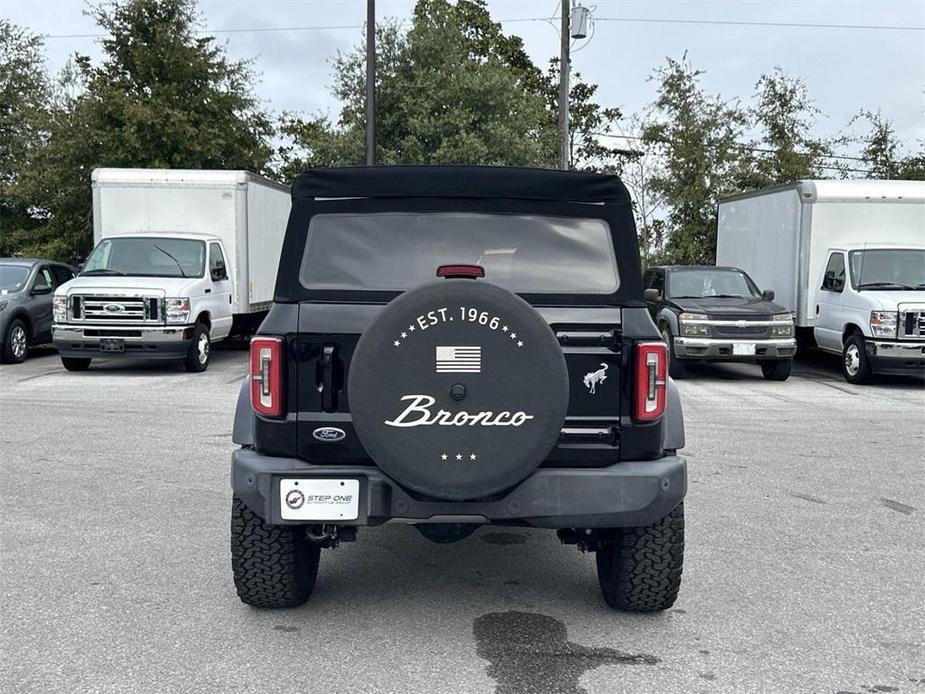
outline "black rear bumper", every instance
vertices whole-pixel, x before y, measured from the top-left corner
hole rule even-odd
[[[651,461],[626,461],[602,468],[540,468],[515,487],[497,498],[486,501],[456,501],[422,500],[410,494],[375,467],[309,464],[299,459],[264,456],[251,449],[243,448],[233,452],[231,478],[233,492],[255,513],[271,524],[298,524],[307,522],[283,520],[280,511],[279,481],[284,478],[359,479],[359,518],[340,524],[373,526],[389,522],[432,522],[517,524],[545,528],[596,528],[637,527],[651,524],[664,517],[682,501],[687,489],[686,459],[673,455]]]

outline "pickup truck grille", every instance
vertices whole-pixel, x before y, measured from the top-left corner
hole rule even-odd
[[[84,295],[70,296],[69,311],[69,320],[77,322],[116,324],[132,324],[137,323],[156,324],[161,322],[162,310],[160,299],[156,297],[133,296],[135,297]]]
[[[925,338],[925,311],[904,311],[900,313],[900,319],[899,337],[907,339]]]
[[[723,325],[714,325],[713,330],[717,336],[727,337],[754,337],[759,338],[769,336],[769,328],[763,325],[749,326]]]

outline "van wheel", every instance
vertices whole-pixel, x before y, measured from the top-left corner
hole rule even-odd
[[[25,324],[22,320],[17,318],[11,321],[6,334],[0,347],[0,360],[4,363],[20,363],[25,360],[28,350],[28,335]]]
[[[662,325],[660,332],[662,341],[666,343],[668,347],[668,368],[670,377],[677,380],[685,378],[686,372],[686,365],[684,361],[674,356],[674,341],[670,329],[667,325]]]
[[[61,357],[62,364],[66,370],[75,372],[86,371],[89,367],[91,363],[91,358],[86,358]]]
[[[628,528],[616,530],[614,536],[597,550],[596,559],[598,578],[604,598],[608,605],[615,609],[638,612],[652,612],[664,610],[672,606],[676,600],[681,581],[684,547],[684,512],[682,503],[666,516],[652,525],[639,528]]]
[[[188,372],[203,372],[208,368],[211,351],[211,344],[209,332],[209,328],[202,323],[198,323],[194,329],[193,338],[186,357],[183,364]]]
[[[761,362],[761,367],[764,378],[768,380],[777,381],[785,381],[790,377],[792,370],[792,359],[784,359],[782,360],[777,360]]]
[[[234,497],[232,504],[231,529],[231,545],[233,577],[238,596],[246,604],[257,607],[276,608],[295,607],[307,602],[316,581],[321,546],[308,540],[303,526],[267,524],[247,507],[241,499]]]
[[[860,385],[868,382],[871,374],[871,366],[865,348],[863,335],[853,334],[844,342],[842,364],[843,374],[847,382]]]

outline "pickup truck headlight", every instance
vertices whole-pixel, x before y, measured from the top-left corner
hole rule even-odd
[[[708,316],[703,314],[687,313],[682,313],[679,317],[680,334],[683,336],[709,336],[709,328],[706,324],[693,322],[691,321],[708,321]]]
[[[872,336],[879,337],[895,338],[897,335],[898,316],[896,312],[872,311],[870,315],[870,328]]]
[[[190,300],[186,297],[170,298],[165,299],[165,310],[166,322],[169,324],[188,324],[190,315]]]
[[[53,322],[60,323],[66,322],[67,318],[67,302],[68,300],[66,296],[55,296],[53,299]]]
[[[772,318],[775,324],[772,325],[770,333],[772,337],[792,337],[794,334],[794,327],[792,313],[775,314]]]

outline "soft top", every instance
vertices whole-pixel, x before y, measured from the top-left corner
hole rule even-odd
[[[292,186],[292,198],[314,199],[323,198],[385,198],[408,197],[435,198],[481,198],[561,201],[591,203],[629,201],[627,190],[617,176],[547,169],[481,166],[372,166],[367,167],[319,168],[309,170],[298,176]]]

